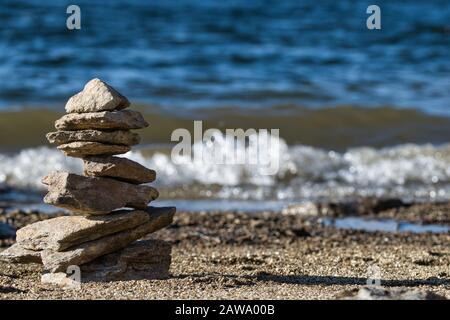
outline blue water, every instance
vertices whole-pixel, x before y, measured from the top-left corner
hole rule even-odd
[[[342,105],[411,107],[438,114],[449,114],[450,98],[450,8],[448,0],[376,1],[382,11],[382,30],[370,31],[366,29],[366,8],[375,1],[330,0],[217,1],[186,0],[168,1],[75,1],[82,9],[82,30],[69,32],[66,28],[66,8],[73,1],[2,0],[0,7],[0,109],[9,109],[16,106],[50,106],[59,107],[89,79],[96,76],[108,81],[134,101],[158,105],[174,110],[181,108],[224,106],[229,105],[240,107],[286,104],[316,107]]]
[[[433,224],[417,224],[404,221],[399,221],[392,219],[366,219],[358,217],[344,217],[346,218],[330,219],[324,219],[324,226],[330,226],[341,229],[346,229],[361,230],[369,232],[399,232],[422,233],[450,233],[450,226]]]

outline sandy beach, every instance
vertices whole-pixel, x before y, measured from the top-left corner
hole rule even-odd
[[[382,1],[376,5],[361,1],[211,1],[199,0],[177,1],[81,1],[72,5],[63,1],[0,1],[0,74],[2,81],[0,88],[0,300],[208,300],[261,300],[427,300],[450,299],[450,70],[449,63],[450,7],[446,1]],[[296,314],[305,311],[295,306]]]
[[[381,285],[388,289],[419,290],[450,298],[450,233],[371,232],[341,229],[323,225],[323,220],[332,217],[337,218],[356,213],[367,218],[395,218],[412,222],[424,221],[428,224],[447,223],[450,219],[450,204],[417,204],[412,206],[389,202],[360,201],[350,204],[316,206],[319,210],[308,209],[303,212],[264,212],[256,213],[234,212],[178,212],[174,222],[168,229],[155,233],[153,237],[168,240],[173,244],[171,276],[168,280],[146,280],[120,281],[105,283],[83,283],[80,290],[65,290],[40,284],[41,267],[37,265],[15,265],[0,263],[0,299],[344,299],[354,296],[360,288],[367,284],[368,271],[371,266],[377,266],[381,273]],[[23,218],[41,220],[45,215],[16,213],[3,215],[3,219],[19,225]],[[3,241],[3,248],[9,244]]]

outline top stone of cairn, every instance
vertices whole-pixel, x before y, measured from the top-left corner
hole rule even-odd
[[[71,97],[66,104],[65,109],[67,113],[84,113],[106,111],[119,110],[127,108],[130,104],[126,97],[123,96],[113,88],[98,78],[94,78],[87,83],[82,91]]]

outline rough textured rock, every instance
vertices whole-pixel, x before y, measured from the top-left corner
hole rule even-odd
[[[99,239],[84,243],[69,250],[61,252],[57,252],[48,250],[41,251],[41,257],[46,271],[53,272],[65,271],[69,265],[76,265],[80,266],[106,254],[108,254],[123,248],[148,234],[156,231],[167,226],[172,222],[175,212],[175,208],[149,208],[150,217],[149,221],[133,229],[127,230],[103,237]]]
[[[165,241],[157,240],[141,240],[133,243],[127,247],[121,250],[98,258],[86,264],[81,266],[82,281],[102,281],[125,280],[154,279],[165,279],[169,277],[169,269],[171,261],[171,245]]]
[[[132,110],[123,110],[119,111],[108,111],[89,113],[77,113],[67,114],[63,116],[55,122],[55,128],[58,130],[84,130],[88,129],[109,130],[117,130],[138,129],[143,128],[148,126],[148,124],[143,117],[140,112]]]
[[[85,159],[84,160],[84,174],[88,176],[106,177],[110,177],[137,184],[148,183],[154,181],[156,177],[155,171],[147,168],[134,161],[125,158],[115,157],[90,157]]]
[[[61,131],[51,132],[46,135],[47,140],[51,143],[57,145],[80,141],[86,141],[103,143],[108,144],[131,145],[135,145],[140,142],[140,138],[138,134],[127,130],[108,131],[92,130],[81,130],[79,131]]]
[[[48,186],[49,191],[44,199],[45,203],[72,210],[83,214],[92,215],[107,214],[116,209],[126,207],[141,209],[146,209],[149,202],[157,198],[158,194],[157,190],[151,187],[143,185],[135,185],[107,178],[87,177],[60,171],[56,171],[43,178],[42,182]]]
[[[65,289],[80,289],[82,283],[94,281],[96,282],[119,281],[150,279],[167,279],[170,275],[169,271],[171,260],[171,247],[169,243],[159,240],[145,240],[138,241],[123,249],[116,252],[105,255],[81,266],[79,282],[71,276],[63,272],[51,273],[46,273],[41,276],[41,283],[59,287]]]
[[[106,144],[95,142],[71,142],[73,143],[63,144],[57,147],[60,150],[67,156],[84,158],[83,157],[95,155],[105,155],[122,154],[127,152],[131,150],[131,146],[121,145],[116,145]]]
[[[32,250],[46,250],[61,251],[76,245],[103,237],[107,235],[128,229],[134,228],[148,221],[150,216],[146,211],[132,210],[121,210],[105,216],[96,216],[92,217],[80,216],[63,216],[34,223],[27,226],[17,231],[16,241],[24,248]]]
[[[126,108],[130,105],[129,101],[127,99],[106,83],[97,78],[94,78],[87,83],[82,91],[71,97],[68,101],[65,107],[66,112],[71,113],[81,113],[114,110],[118,110]]]
[[[26,249],[21,246],[20,244],[16,243],[10,247],[0,253],[0,261],[3,261],[13,263],[42,263],[40,252]]]

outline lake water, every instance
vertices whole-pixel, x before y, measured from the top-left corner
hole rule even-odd
[[[76,1],[81,9],[81,30],[71,31],[65,29],[68,1],[0,1],[0,186],[42,190],[41,177],[55,168],[81,172],[80,160],[64,158],[59,151],[46,147],[45,134],[61,114],[66,100],[81,89],[84,83],[94,77],[102,78],[128,97],[152,125],[141,132],[145,146],[126,155],[158,171],[157,187],[172,190],[168,197],[271,201],[312,200],[320,198],[337,199],[354,196],[399,197],[409,200],[446,200],[450,199],[450,76],[450,7],[447,0],[376,1],[382,11],[382,30],[371,31],[366,28],[366,8],[374,1],[326,0],[219,1],[193,0],[163,1]],[[178,127],[191,129],[193,120],[206,120],[210,126],[221,128],[279,128],[284,152],[279,174],[262,178],[255,167],[240,165],[236,166],[198,165],[180,167],[173,164],[167,152],[171,132]],[[0,193],[0,198],[11,196],[11,192]]]
[[[392,232],[427,233],[450,233],[450,226],[434,224],[423,224],[411,223],[404,221],[399,221],[392,219],[366,219],[358,217],[344,217],[346,218],[330,219],[326,219],[323,221],[323,225],[343,229],[360,230],[370,232]]]
[[[88,80],[96,76],[112,83],[134,101],[165,106],[172,111],[186,108],[228,106],[273,106],[279,104],[319,107],[341,105],[410,107],[436,113],[449,113],[450,91],[450,7],[447,0],[376,1],[382,10],[382,30],[372,32],[366,28],[366,8],[374,1],[328,0],[215,1],[199,0],[156,1],[133,0],[129,1],[76,1],[81,9],[81,31],[66,30],[67,1],[7,0],[0,3],[0,80],[0,105],[4,110],[14,106],[52,105],[58,107]]]

